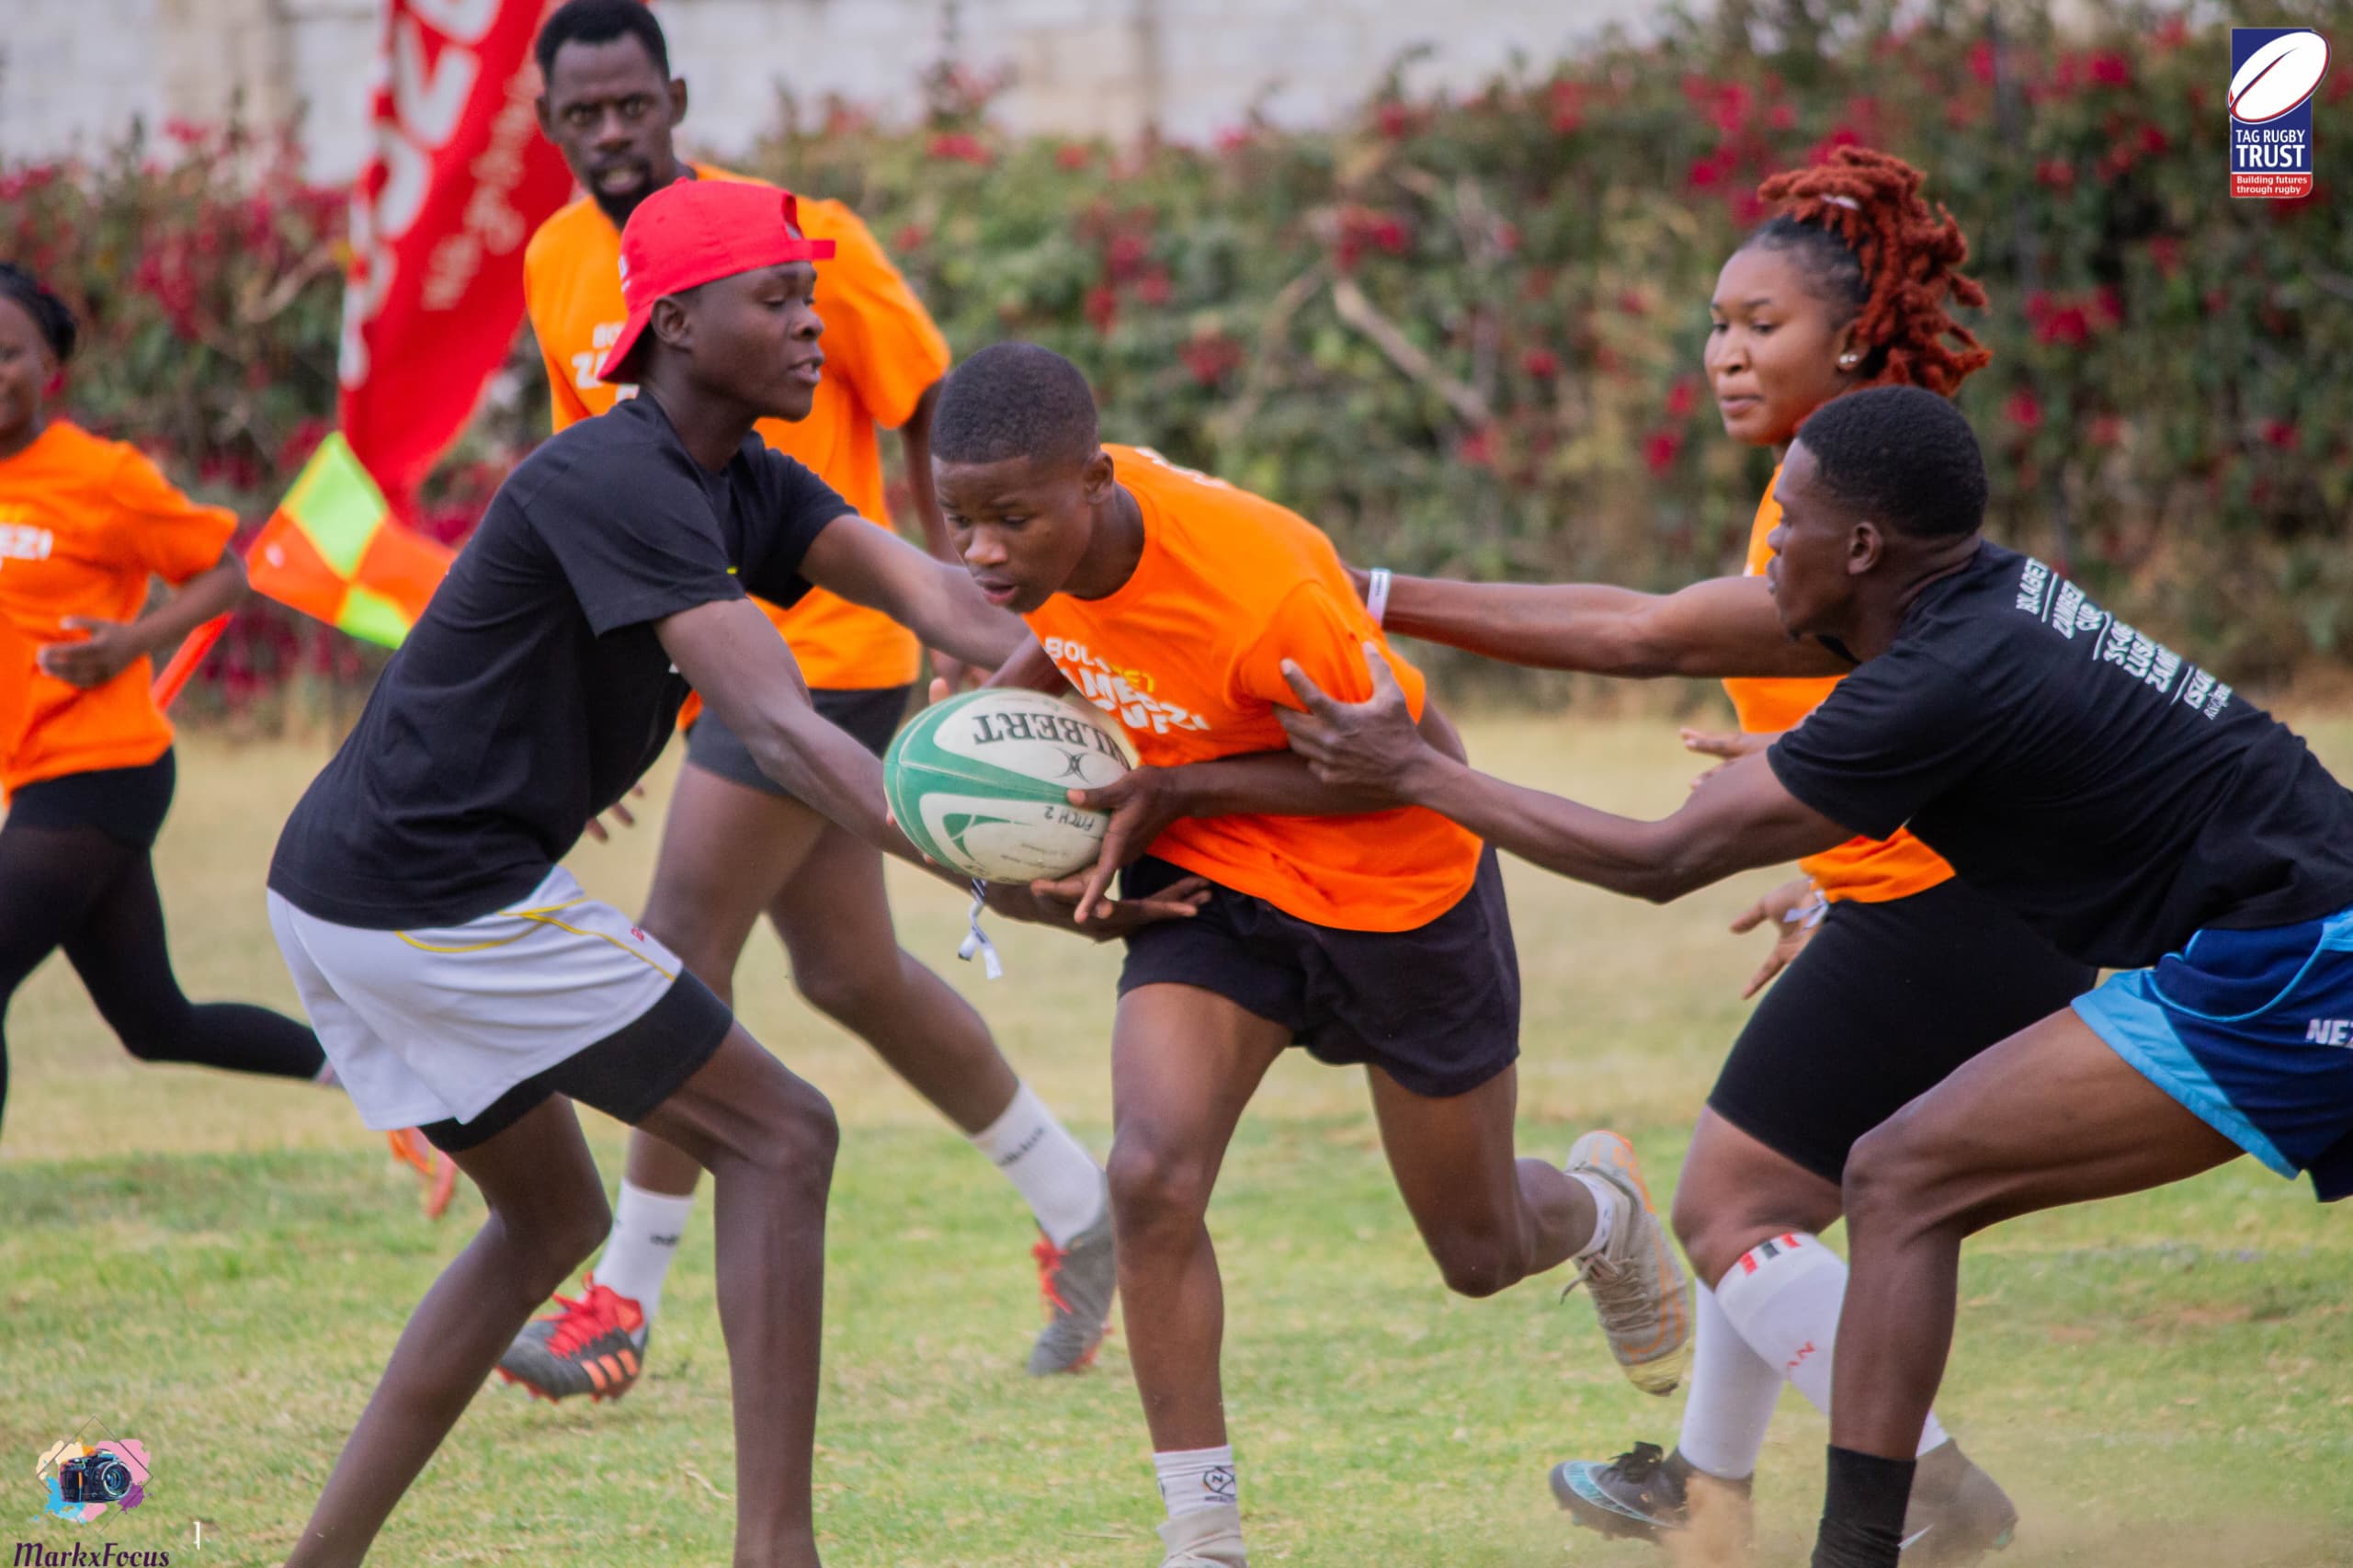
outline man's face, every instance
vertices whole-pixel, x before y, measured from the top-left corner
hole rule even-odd
[[[1793,638],[1823,634],[1838,635],[1844,628],[1860,570],[1869,564],[1869,529],[1858,529],[1857,520],[1821,481],[1817,463],[1802,440],[1790,446],[1773,491],[1781,509],[1780,522],[1768,536],[1768,544],[1777,551],[1766,573],[1784,630]]]
[[[601,42],[568,41],[558,51],[537,108],[542,131],[560,151],[574,176],[618,226],[623,224],[639,201],[678,176],[671,134],[687,106],[684,82],[666,80],[640,40],[629,34]]]
[[[767,417],[796,422],[808,416],[825,358],[818,343],[824,324],[815,306],[816,267],[809,262],[795,262],[717,278],[683,297],[657,302],[656,331],[684,332],[693,358],[695,379],[705,387]]]
[[[1033,612],[1067,584],[1092,545],[1096,506],[1110,494],[1113,466],[1108,454],[1096,447],[1088,456],[1040,462],[1027,457],[989,463],[933,462],[939,504],[970,574],[989,601],[1019,615]]]

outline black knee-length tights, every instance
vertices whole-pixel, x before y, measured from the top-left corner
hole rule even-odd
[[[62,946],[104,1018],[131,1054],[143,1061],[182,1062],[296,1078],[315,1078],[325,1062],[313,1030],[278,1012],[241,1003],[192,1005],[178,987],[166,948],[165,921],[148,852],[88,827],[38,827],[10,822],[0,829],[0,1116],[5,1114],[7,1082],[6,1013],[17,987],[51,951]]]

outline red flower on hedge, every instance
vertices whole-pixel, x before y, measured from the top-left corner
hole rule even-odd
[[[1767,118],[1768,126],[1775,131],[1785,131],[1794,128],[1798,119],[1795,109],[1788,103],[1775,103],[1768,111]]]
[[[1493,467],[1495,456],[1494,434],[1491,426],[1483,426],[1464,435],[1456,445],[1456,457],[1461,461],[1473,466]]]
[[[1074,171],[1086,168],[1093,159],[1093,150],[1083,143],[1068,142],[1058,148],[1055,155],[1058,167],[1067,171]]]
[[[2122,87],[2130,85],[2131,74],[2130,62],[2123,54],[2110,51],[2095,54],[2089,62],[2088,72],[2092,82],[2099,85],[2110,87]]]
[[[1551,85],[1548,94],[1552,128],[1557,134],[1568,134],[1579,129],[1583,120],[1582,89],[1578,84],[1569,81],[1557,81]]]
[[[1522,358],[1522,369],[1531,378],[1541,380],[1552,378],[1560,372],[1561,363],[1558,355],[1548,349],[1536,348],[1526,351]]]
[[[1685,376],[1677,378],[1671,387],[1665,403],[1665,411],[1670,418],[1679,419],[1688,417],[1698,404],[1698,390],[1696,381],[1692,377]]]
[[[2037,182],[2051,189],[2063,190],[2071,189],[2075,182],[2075,170],[2073,165],[2065,159],[2052,158],[2037,161],[2035,176]]]
[[[1652,475],[1662,475],[1671,470],[1679,455],[1683,442],[1682,433],[1670,429],[1655,431],[1645,440],[1643,451],[1646,464]]]
[[[894,235],[892,247],[894,252],[904,253],[920,248],[928,237],[926,228],[919,223],[910,222],[901,227]]]
[[[1995,52],[1990,43],[1980,40],[1972,45],[1967,57],[1968,67],[1973,78],[1981,85],[1991,85],[1995,79]]]
[[[1381,135],[1392,140],[1403,139],[1412,129],[1412,116],[1404,104],[1390,99],[1379,105],[1376,117],[1378,128]]]
[[[1165,305],[1171,298],[1173,290],[1170,276],[1165,268],[1155,267],[1147,271],[1136,283],[1137,297],[1145,304],[1156,307]]]
[[[2178,272],[2181,263],[2181,243],[2176,236],[2161,234],[2151,239],[2148,247],[2152,260],[2163,278],[2171,278]]]
[[[1116,322],[1119,309],[1118,295],[1108,285],[1098,285],[1088,291],[1083,309],[1087,319],[1100,335],[1108,335]]]
[[[1193,337],[1179,348],[1179,357],[1198,383],[1205,386],[1213,385],[1242,365],[1244,357],[1241,346],[1222,331]]]
[[[2291,422],[2275,419],[2267,422],[2262,430],[2262,437],[2267,445],[2282,451],[2294,451],[2300,444],[2300,429]]]
[[[2112,448],[2121,441],[2124,423],[2116,415],[2104,414],[2094,418],[2089,428],[2089,440],[2095,447]]]
[[[978,138],[965,132],[945,132],[934,136],[928,146],[928,154],[934,159],[967,162],[978,165],[986,166],[992,160],[989,151]]]
[[[2030,391],[2021,390],[2012,395],[2005,406],[2005,415],[2013,426],[2022,430],[2030,431],[2040,427],[2043,418],[2043,412],[2040,404]]]

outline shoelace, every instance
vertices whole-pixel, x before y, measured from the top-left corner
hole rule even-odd
[[[617,1305],[620,1298],[608,1288],[592,1285],[582,1300],[557,1296],[553,1299],[566,1310],[547,1342],[551,1355],[566,1356],[605,1334],[624,1328]]]
[[[1032,1249],[1032,1256],[1038,1266],[1040,1292],[1044,1301],[1057,1312],[1066,1314],[1074,1311],[1058,1289],[1059,1273],[1068,1255],[1065,1249],[1057,1246],[1041,1235]]]
[[[1664,1467],[1665,1453],[1656,1444],[1638,1441],[1632,1449],[1617,1456],[1607,1468],[1617,1472],[1629,1482],[1638,1485],[1645,1484]]]

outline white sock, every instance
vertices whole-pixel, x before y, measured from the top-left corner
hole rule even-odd
[[[1832,1408],[1833,1353],[1848,1270],[1844,1262],[1811,1233],[1789,1233],[1759,1244],[1740,1258],[1714,1289],[1722,1312],[1755,1352],[1781,1373],[1814,1407],[1827,1416]],[[1932,1412],[1925,1424],[1918,1452],[1927,1453],[1950,1439]]]
[[[1700,1471],[1722,1480],[1740,1481],[1753,1474],[1783,1381],[1779,1368],[1765,1360],[1741,1337],[1711,1289],[1699,1284],[1697,1290],[1694,1360],[1677,1449]]]
[[[1103,1172],[1085,1148],[1068,1132],[1026,1083],[1022,1083],[1005,1111],[984,1130],[970,1137],[973,1144],[1004,1172],[1029,1203],[1042,1231],[1055,1246],[1063,1246],[1102,1215],[1107,1197]]]
[[[1629,1206],[1629,1199],[1621,1190],[1602,1177],[1586,1171],[1570,1171],[1569,1176],[1587,1188],[1594,1201],[1595,1214],[1594,1227],[1586,1243],[1571,1255],[1574,1259],[1582,1259],[1601,1253],[1612,1238],[1622,1210]]]
[[[1207,1449],[1154,1452],[1154,1464],[1163,1502],[1171,1519],[1212,1507],[1238,1507],[1238,1479],[1231,1444]]]
[[[596,1282],[635,1301],[649,1322],[658,1312],[664,1283],[694,1203],[693,1195],[673,1196],[641,1188],[625,1180],[621,1185],[613,1226],[606,1248],[593,1269]]]

